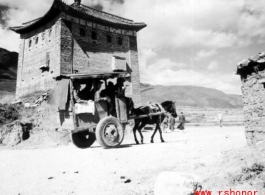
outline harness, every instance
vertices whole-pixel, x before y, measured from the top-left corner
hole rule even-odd
[[[165,114],[168,113],[161,105],[161,104],[156,103],[152,102],[148,102],[149,112],[149,113],[162,112],[162,113],[163,114],[159,115],[160,124],[161,122],[161,116]],[[150,120],[152,119],[152,116],[149,116]]]

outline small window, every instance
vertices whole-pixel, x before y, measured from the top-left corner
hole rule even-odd
[[[122,41],[123,42],[121,37],[118,37],[117,40],[118,45],[122,45]]]
[[[107,35],[107,42],[110,43],[112,42],[112,37],[109,35]]]
[[[97,40],[97,33],[94,31],[92,31],[91,36],[92,40]]]
[[[31,46],[32,42],[33,41],[29,40],[29,49]]]
[[[85,29],[84,28],[80,28],[79,32],[80,36],[84,37],[86,33],[85,34]]]
[[[35,42],[35,44],[38,44],[38,37],[36,37]]]

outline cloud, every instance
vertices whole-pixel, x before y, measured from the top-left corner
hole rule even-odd
[[[165,3],[164,1],[146,1],[136,0],[132,3],[126,0],[124,7],[124,14],[138,21],[143,21],[147,23],[148,27],[139,33],[141,41],[145,47],[150,47],[154,48],[161,47],[179,48],[186,47],[190,47],[196,45],[213,48],[217,48],[230,47],[236,44],[238,38],[236,32],[230,31],[228,27],[235,25],[237,22],[235,17],[234,24],[230,24],[227,14],[235,12],[238,13],[238,9],[234,4],[236,3],[223,3],[219,0],[215,0],[216,3],[211,3],[214,1],[205,1],[185,0],[175,1],[169,0]],[[203,7],[197,2],[205,2]],[[236,14],[231,14],[231,17],[236,16]],[[220,19],[220,16],[227,19]],[[231,6],[232,10],[228,10]],[[219,7],[216,7],[217,3]]]
[[[140,55],[141,60],[140,64],[141,82],[146,83],[157,85],[188,85],[201,86],[210,88],[214,88],[226,92],[224,93],[241,94],[240,81],[239,76],[234,74],[234,72],[230,73],[224,73],[221,71],[212,71],[218,69],[219,65],[218,61],[212,60],[207,66],[205,71],[201,71],[190,69],[188,64],[174,62],[170,59],[166,58],[159,59],[149,63],[148,62],[152,58],[157,58],[159,55],[152,50],[148,49],[149,50],[143,50]]]
[[[208,66],[207,69],[211,71],[214,70],[216,70],[217,69],[219,65],[217,61],[211,61]]]
[[[208,50],[210,51],[206,50],[200,50],[194,58],[195,60],[200,61],[202,59],[208,58],[213,56],[217,54],[216,50]]]
[[[54,0],[36,0],[32,1],[24,0],[0,0],[0,25],[2,26],[6,25],[9,26],[18,26],[22,25],[22,23],[33,20],[37,18],[42,17],[50,8]],[[117,10],[121,10],[120,6],[125,2],[122,0],[83,0],[82,3],[83,4],[103,10],[109,12],[114,12],[116,8]],[[0,28],[0,33],[1,37],[6,37],[0,40],[0,47],[6,48],[6,49],[14,51],[18,51],[19,47],[19,35],[11,31],[7,30],[7,28]],[[65,3],[70,4],[74,3],[74,0],[63,0]]]
[[[182,84],[188,84],[212,86],[227,91],[233,91],[233,87],[240,86],[240,79],[229,79],[233,72],[231,67],[239,61],[255,54],[257,50],[264,47],[265,37],[265,11],[265,0],[237,0],[233,1],[229,0],[167,0],[163,1],[159,0],[82,0],[82,4],[88,5],[100,10],[131,19],[137,22],[145,22],[147,27],[138,32],[138,41],[139,59],[141,74],[141,81],[165,85]],[[36,0],[32,1],[24,0],[1,0],[0,5],[0,22],[2,25],[6,24],[10,26],[18,26],[25,22],[29,21],[42,16],[49,10],[53,0]],[[0,29],[0,36],[5,38],[0,40],[0,46],[10,50],[18,51],[19,43],[19,35],[1,28]],[[75,0],[63,0],[68,4],[72,4]],[[221,71],[218,74],[215,70]],[[219,67],[222,63],[222,69]]]
[[[9,7],[5,5],[0,5],[0,25],[4,28],[6,26],[9,19],[8,15],[7,17],[7,12],[9,9]]]
[[[181,69],[178,71],[173,71],[169,69],[165,69],[158,71],[154,69],[148,68],[148,70],[152,76],[152,77],[145,75],[141,75],[141,81],[145,83],[150,83],[156,85],[188,85],[199,86],[218,89],[226,93],[237,94],[241,94],[240,81],[240,77],[232,74],[213,73],[203,72],[196,72],[192,70],[187,70]]]
[[[124,0],[83,0],[81,3],[85,5],[89,6],[93,8],[101,11],[110,12],[116,14],[121,14],[122,6],[124,4]],[[71,0],[67,0],[69,4],[71,4]]]
[[[265,12],[263,11],[265,7],[265,2],[261,0],[255,1],[251,0],[249,1],[239,0],[235,1],[223,0],[203,0],[199,1],[193,0],[181,0],[177,1],[169,0],[165,2],[156,0],[152,1],[147,1],[136,0],[132,1],[125,1],[123,15],[130,17],[138,21],[143,21],[147,23],[147,28],[139,32],[140,40],[144,47],[149,47],[156,48],[160,47],[175,48],[191,47],[195,45],[214,49],[230,47],[237,47],[246,46],[257,42],[257,41],[265,41],[265,36],[264,32],[265,28],[264,24],[265,20]],[[251,10],[256,10],[251,12],[242,12],[246,7]]]

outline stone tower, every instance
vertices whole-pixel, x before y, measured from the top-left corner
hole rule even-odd
[[[20,35],[19,59],[17,77],[17,89],[16,94],[17,98],[38,91],[45,91],[53,89],[56,83],[56,79],[65,75],[76,74],[110,73],[116,71],[127,71],[129,76],[127,81],[131,84],[126,96],[131,96],[138,106],[141,102],[139,69],[137,43],[137,32],[147,25],[143,23],[140,23],[91,8],[81,4],[81,0],[75,0],[72,5],[68,5],[60,0],[55,0],[47,13],[42,17],[29,22],[23,23],[23,26],[13,27],[9,28]]]

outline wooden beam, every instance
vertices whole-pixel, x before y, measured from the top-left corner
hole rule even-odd
[[[71,133],[76,133],[84,131],[94,132],[93,129],[94,128],[96,128],[96,125],[92,125],[84,127],[79,127],[71,131]]]

